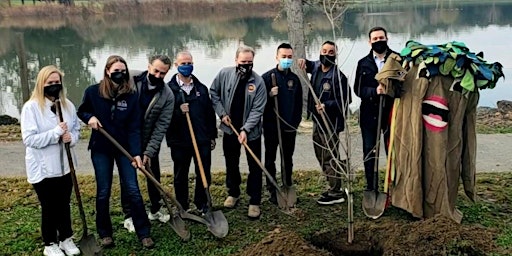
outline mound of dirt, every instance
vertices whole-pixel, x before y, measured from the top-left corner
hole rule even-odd
[[[407,256],[411,255],[420,256],[447,255],[470,255],[475,256],[486,255],[497,250],[494,241],[494,233],[491,229],[479,226],[457,224],[451,220],[443,217],[437,217],[421,221],[417,221],[409,223],[399,223],[395,220],[380,220],[374,223],[366,223],[361,226],[357,226],[354,231],[354,242],[351,244],[347,244],[346,239],[347,235],[346,230],[325,232],[313,235],[311,239],[312,244],[332,252],[334,256],[349,255],[379,255]]]
[[[258,243],[244,248],[243,251],[234,255],[241,256],[332,256],[333,254],[315,247],[310,244],[300,236],[292,232],[282,232],[278,231],[271,234]]]

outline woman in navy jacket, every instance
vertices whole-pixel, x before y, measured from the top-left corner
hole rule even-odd
[[[133,221],[138,238],[146,248],[151,248],[155,245],[150,237],[150,224],[144,206],[137,180],[137,173],[134,167],[142,167],[142,162],[140,157],[141,152],[140,109],[138,103],[138,98],[133,87],[129,83],[129,74],[126,62],[122,57],[113,55],[108,58],[105,67],[103,80],[98,84],[89,86],[85,91],[82,102],[78,109],[78,117],[93,129],[88,148],[91,152],[91,158],[94,166],[97,186],[96,209],[97,213],[96,224],[99,235],[102,239],[103,246],[107,247],[114,246],[112,226],[109,209],[109,202],[111,191],[114,161],[116,162],[121,182],[121,188],[126,194],[129,199]],[[101,127],[114,137],[122,146],[128,150],[135,160],[131,163],[107,138],[96,130]]]

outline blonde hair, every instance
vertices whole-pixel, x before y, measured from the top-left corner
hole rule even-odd
[[[49,77],[54,73],[58,73],[60,77],[60,81],[62,84],[62,80],[64,73],[57,68],[57,67],[53,65],[49,65],[42,68],[39,72],[36,80],[36,84],[32,92],[30,100],[33,100],[37,102],[42,112],[45,107],[45,102],[44,87]],[[67,102],[65,89],[63,88],[59,93],[59,100],[60,98],[62,108],[66,108]]]
[[[129,72],[128,70],[128,66],[125,60],[121,56],[113,55],[107,58],[106,64],[104,70],[104,78],[100,82],[99,88],[100,94],[103,98],[110,99],[114,98],[114,82],[110,78],[107,72],[115,63],[120,62],[124,64],[126,68],[125,77],[130,78]],[[118,87],[117,92],[118,94],[131,93],[135,91],[133,86],[131,86],[128,79],[126,79],[125,82]]]
[[[253,48],[248,46],[243,45],[243,46],[238,47],[238,49],[237,49],[235,58],[238,58],[239,54],[242,53],[248,52],[252,53],[253,57],[255,56],[255,52]]]

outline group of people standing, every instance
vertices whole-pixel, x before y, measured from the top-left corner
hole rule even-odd
[[[280,126],[284,166],[287,174],[284,180],[288,185],[292,184],[293,157],[297,129],[302,118],[303,99],[303,87],[298,75],[291,71],[294,56],[291,44],[283,43],[276,48],[276,67],[260,76],[253,70],[254,50],[247,46],[238,47],[235,56],[236,66],[223,68],[216,76],[209,89],[193,74],[194,62],[190,52],[179,52],[173,63],[169,57],[162,55],[151,56],[145,72],[130,70],[125,60],[119,56],[111,56],[107,59],[102,80],[86,89],[81,103],[77,110],[67,98],[62,83],[63,73],[54,66],[46,66],[40,70],[31,98],[23,107],[21,117],[22,138],[26,148],[26,164],[29,183],[33,184],[42,208],[41,230],[45,246],[43,255],[76,255],[80,253],[71,237],[70,201],[72,181],[66,154],[62,153],[64,143],[77,144],[79,133],[79,119],[92,128],[89,144],[96,182],[96,226],[103,247],[114,247],[113,230],[109,209],[114,162],[117,166],[120,180],[122,208],[125,215],[124,227],[136,233],[144,248],[152,248],[154,243],[150,235],[150,220],[169,221],[170,214],[162,210],[160,193],[148,179],[148,191],[151,204],[147,213],[138,184],[136,169],[146,167],[160,181],[159,153],[162,140],[166,138],[174,165],[174,185],[177,201],[186,209],[190,209],[188,175],[191,159],[195,162],[196,182],[193,202],[200,214],[208,211],[207,199],[199,173],[198,160],[194,152],[188,123],[185,114],[189,114],[208,184],[210,181],[211,151],[215,148],[217,135],[216,114],[221,120],[219,128],[223,133],[222,142],[226,167],[226,184],[228,196],[224,202],[226,208],[236,208],[241,196],[241,177],[239,163],[241,144],[246,144],[258,159],[262,157],[262,134],[265,150],[265,167],[272,176],[276,175],[275,161],[279,142],[276,135]],[[347,79],[336,64],[338,47],[330,40],[321,45],[319,60],[297,59],[297,66],[311,75],[308,94],[307,111],[314,121],[313,136],[315,154],[330,186],[316,202],[327,205],[345,202],[341,181],[341,169],[348,159],[341,160],[342,165],[335,164],[343,155],[339,148],[341,132],[345,129],[351,94]],[[369,43],[373,46],[370,54],[359,62],[354,86],[356,93],[361,99],[361,127],[366,158],[375,145],[375,106],[376,96],[385,93],[374,78],[389,52],[386,29],[374,27],[369,34]],[[260,218],[263,181],[262,171],[255,160],[247,154],[249,172],[246,191],[249,197],[248,218]],[[132,155],[131,159],[124,155],[100,130],[104,130]],[[63,123],[59,121],[59,114],[54,111],[55,99],[61,99]],[[275,188],[267,181],[270,202],[277,204]],[[365,162],[366,177],[369,185],[373,178],[372,167]],[[164,78],[174,64],[177,71],[166,84]]]

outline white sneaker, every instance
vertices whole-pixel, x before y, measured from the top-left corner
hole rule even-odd
[[[124,228],[126,228],[130,233],[134,233],[135,231],[135,229],[132,218],[131,217],[124,220]]]
[[[162,213],[162,209],[159,210],[159,211],[153,214],[150,212],[148,212],[148,216],[149,220],[157,220],[157,218],[160,222],[165,223],[169,221],[170,219],[170,215],[163,212]]]
[[[70,237],[61,242],[60,242],[59,246],[60,248],[67,256],[78,255],[80,254],[80,250],[77,247],[72,239],[72,237]]]
[[[61,250],[57,244],[53,243],[49,246],[45,246],[43,253],[43,255],[48,256],[65,256],[65,255]]]

